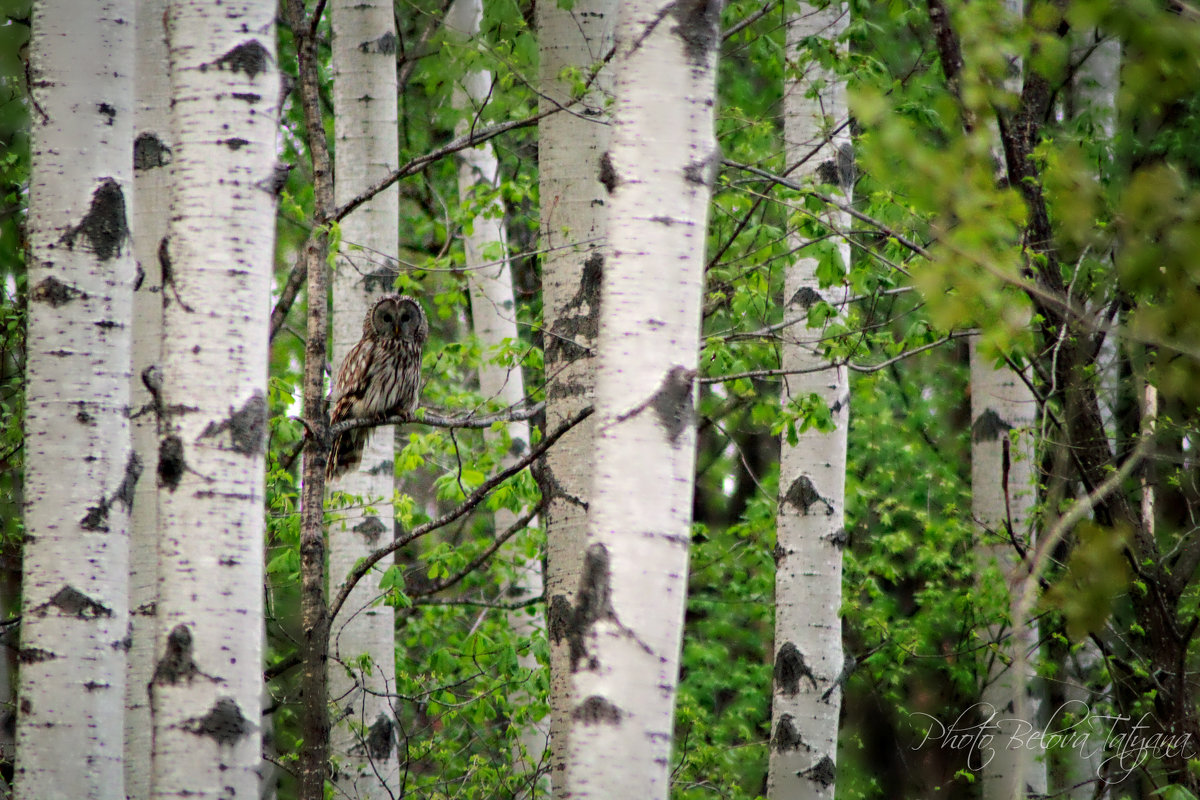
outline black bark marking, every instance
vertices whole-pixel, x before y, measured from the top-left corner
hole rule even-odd
[[[238,45],[223,55],[212,64],[219,69],[228,69],[234,72],[243,72],[252,80],[261,72],[265,72],[271,60],[270,52],[257,40],[251,40]],[[205,71],[208,65],[201,65],[201,71]]]
[[[813,689],[816,690],[820,687],[813,673],[795,644],[791,642],[785,642],[778,651],[774,667],[774,682],[785,695],[794,696],[800,691],[800,679],[806,679],[811,682]]]
[[[363,275],[362,279],[364,287],[370,294],[389,292],[393,290],[396,278],[399,272],[398,268],[390,263],[388,265],[379,267]]]
[[[232,137],[227,139],[217,141],[218,144],[223,144],[232,151],[236,151],[250,144],[250,141],[237,137]]]
[[[173,267],[169,249],[169,238],[164,236],[159,245],[157,252],[160,267],[163,292],[163,299],[164,305],[169,301],[165,289],[169,287],[174,298],[185,312],[192,313],[193,309],[182,301],[174,282]]]
[[[213,707],[202,717],[185,721],[181,727],[194,734],[210,737],[222,745],[231,745],[247,735],[254,729],[253,724],[243,716],[235,700],[229,697],[224,697],[217,700]]]
[[[798,289],[789,301],[788,305],[797,305],[802,309],[806,310],[810,308],[815,304],[823,299],[817,291],[810,287],[805,286]]]
[[[807,750],[812,750],[803,740],[802,736],[795,726],[793,716],[785,713],[781,715],[771,740],[771,747],[777,752],[793,751],[803,748]]]
[[[788,551],[777,543],[773,549],[772,555],[776,566],[780,565],[785,557],[788,555]]]
[[[598,180],[605,188],[608,193],[612,194],[620,182],[609,152],[606,151],[601,157],[599,163],[599,171]]]
[[[805,777],[824,788],[834,785],[836,778],[836,767],[832,759],[827,755],[819,759],[818,763],[810,768],[799,773],[800,776]]]
[[[108,178],[94,191],[88,212],[77,226],[64,235],[62,240],[70,249],[74,249],[76,240],[82,236],[87,247],[94,252],[101,261],[106,261],[118,255],[128,235],[128,229],[123,191],[115,180]]]
[[[601,305],[601,289],[604,267],[604,257],[598,250],[593,250],[584,261],[579,288],[571,300],[567,302],[551,328],[545,347],[546,360],[552,363],[569,363],[592,354],[590,346],[594,345],[598,337],[599,317]],[[580,312],[585,305],[588,309],[586,314]],[[551,388],[560,385],[556,381]],[[586,344],[579,343],[581,338]]]
[[[394,472],[394,463],[391,459],[380,462],[373,467],[367,470],[367,474],[378,476],[387,475],[391,476]]]
[[[843,550],[848,543],[849,537],[845,527],[841,527],[826,537],[838,550]]]
[[[227,430],[230,431],[231,446],[234,451],[244,455],[253,455],[263,451],[267,418],[266,400],[261,392],[257,391],[243,405],[240,409],[235,410],[231,409],[230,417],[218,423],[210,422],[199,438],[215,437]]]
[[[369,54],[374,53],[385,55],[390,55],[396,53],[397,49],[397,37],[390,31],[385,33],[377,39],[363,42],[359,44],[359,50],[363,53]]]
[[[98,690],[110,688],[110,684],[104,683],[100,683],[92,681],[89,681],[82,685],[88,693]]]
[[[833,185],[839,185],[839,173],[836,160],[830,159],[820,163],[817,167],[816,172],[817,181],[822,184]]]
[[[677,24],[671,31],[681,39],[686,55],[695,67],[699,68],[705,65],[718,42],[721,7],[721,0],[676,0],[669,9]]]
[[[152,680],[154,685],[176,685],[186,681],[190,682],[196,676],[202,674],[192,658],[193,639],[189,628],[183,624],[179,624],[169,633],[164,656],[157,663]]]
[[[109,505],[119,502],[128,513],[133,508],[136,485],[141,476],[144,469],[142,461],[136,453],[131,452],[125,470],[122,482],[110,500]]]
[[[172,435],[163,438],[160,444],[158,466],[158,472],[159,485],[164,486],[172,493],[178,486],[186,467],[182,440],[177,436]]]
[[[21,648],[18,652],[18,662],[26,664],[37,663],[56,659],[58,656],[49,651],[37,648]]]
[[[359,534],[372,543],[378,540],[381,534],[387,529],[378,517],[371,515],[351,529],[355,532]]]
[[[717,148],[704,160],[690,163],[684,170],[685,180],[691,183],[707,187],[712,186],[719,172],[722,160],[721,150]]]
[[[1007,434],[1014,427],[1004,420],[992,409],[988,407],[972,425],[972,441],[977,443],[996,440]]]
[[[84,517],[80,521],[81,527],[85,530],[95,532],[108,532],[107,517],[109,507],[107,502],[102,499],[99,506],[89,507]]]
[[[140,290],[144,282],[146,274],[140,263],[136,265],[135,279],[133,289],[136,292]]]
[[[554,634],[556,643],[565,635],[569,646],[572,674],[581,668],[596,669],[600,663],[586,651],[585,635],[595,623],[604,619],[616,619],[611,603],[611,575],[609,554],[602,544],[594,544],[586,551],[576,600],[573,610],[565,599],[560,597],[552,602],[552,609],[555,613]]]
[[[107,118],[106,125],[111,127],[117,114],[116,110],[112,105],[102,102],[97,105],[98,113]]]
[[[285,187],[291,171],[295,165],[278,162],[274,166],[271,175],[267,178],[256,183],[256,186],[274,197],[279,197]]]
[[[393,756],[395,739],[394,732],[394,722],[386,715],[381,712],[369,728],[365,742],[367,752],[374,761],[387,761]]]
[[[790,504],[804,515],[808,515],[814,505],[821,503],[825,505],[825,516],[834,514],[834,507],[827,499],[821,496],[808,476],[802,475],[792,482],[783,499]]]
[[[662,384],[650,401],[651,406],[657,414],[660,423],[666,432],[669,442],[672,446],[676,445],[683,432],[692,422],[693,414],[692,391],[695,372],[679,366],[673,366],[665,378]]]
[[[34,609],[34,613],[45,617],[53,607],[62,615],[72,616],[85,620],[91,620],[103,617],[112,617],[112,610],[70,586],[64,586],[45,604]]]
[[[252,105],[262,101],[262,95],[255,93],[248,93],[250,92],[241,93],[235,92],[230,95],[235,99],[241,100]]]
[[[603,697],[593,695],[582,701],[572,712],[572,718],[586,725],[603,724],[618,724],[623,716],[623,712],[619,708]]]
[[[547,622],[548,632],[552,642],[556,645],[560,644],[563,640],[570,638],[573,624],[574,610],[569,600],[564,595],[558,594],[551,597],[547,615]]]
[[[172,160],[172,149],[153,133],[145,132],[139,135],[134,142],[133,161],[135,171],[147,170],[169,165]]]
[[[857,168],[853,146],[847,142],[842,142],[837,149],[836,160],[839,183],[844,192],[849,192],[857,181]]]
[[[60,281],[53,276],[49,276],[43,280],[30,291],[29,298],[31,302],[48,302],[54,309],[81,297],[86,298],[87,294],[81,290]]]

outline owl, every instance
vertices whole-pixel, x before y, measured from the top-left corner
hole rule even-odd
[[[388,416],[410,413],[416,409],[420,385],[421,352],[428,335],[428,322],[421,305],[411,296],[391,294],[378,299],[365,317],[362,338],[348,353],[339,370],[334,385],[331,425],[349,419],[381,419]],[[326,478],[335,478],[358,466],[370,429],[362,428],[343,432],[334,439],[326,469]]]

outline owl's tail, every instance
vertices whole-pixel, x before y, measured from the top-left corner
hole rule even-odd
[[[349,430],[337,435],[333,441],[326,467],[326,481],[331,480],[357,468],[361,461],[363,452],[369,433],[369,429],[362,428]]]

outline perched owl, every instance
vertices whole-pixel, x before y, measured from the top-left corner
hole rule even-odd
[[[349,419],[379,419],[396,414],[409,414],[416,408],[420,386],[421,351],[428,334],[428,323],[423,309],[414,298],[403,295],[388,295],[378,299],[364,319],[362,338],[348,353],[338,372],[334,385],[331,425]],[[333,441],[326,471],[327,478],[337,477],[358,466],[370,430],[363,428],[342,432]]]

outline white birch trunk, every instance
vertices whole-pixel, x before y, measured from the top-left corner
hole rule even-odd
[[[395,689],[394,613],[392,607],[379,602],[378,577],[387,564],[380,564],[379,571],[359,582],[338,619],[332,620],[329,693],[336,700],[330,750],[337,767],[332,777],[343,797],[373,799],[395,796],[400,785],[394,714],[389,696]],[[343,203],[396,168],[398,159],[396,53],[397,42],[392,4],[378,0],[333,0],[330,9],[333,30],[334,128],[337,155],[335,201]],[[396,274],[393,258],[398,248],[398,189],[394,186],[375,196],[343,221],[341,251],[333,277],[333,362],[338,365],[361,336],[363,319],[375,296],[390,289]],[[353,496],[352,505],[337,513],[329,528],[330,581],[337,586],[359,560],[392,536],[393,526],[393,427],[376,429],[367,442],[359,468],[334,481],[329,489]],[[364,670],[361,657],[366,656],[370,666]]]
[[[546,392],[546,427],[551,430],[593,402],[595,353],[598,336],[601,276],[607,251],[607,195],[601,179],[601,160],[609,144],[608,103],[612,93],[612,71],[605,67],[598,72],[589,94],[573,113],[555,113],[539,122],[539,165],[545,373],[548,377]],[[550,631],[550,765],[553,797],[566,797],[570,716],[572,710],[570,642],[566,632],[571,616],[571,604],[580,582],[592,479],[594,417],[590,417],[565,435],[543,458],[540,485],[547,505],[543,517],[547,535],[546,572],[547,615]],[[540,56],[539,79],[542,112],[570,101],[570,83],[559,78],[564,68],[596,69],[613,44],[616,0],[578,0],[570,11],[553,2],[537,3]]]
[[[993,563],[1007,579],[1021,564],[1012,540],[1031,551],[1035,537],[1030,518],[1036,499],[1034,476],[1034,438],[1037,409],[1027,378],[1008,367],[980,357],[975,338],[970,341],[970,366],[972,437],[972,514],[984,537],[978,552],[982,567]],[[1037,626],[1031,622],[1014,631],[1011,624],[989,630],[988,639],[997,643],[980,698],[984,715],[995,712],[989,723],[999,745],[981,772],[982,800],[1013,800],[1029,793],[1045,794],[1047,785],[1046,765],[1035,750],[1005,746],[1023,727],[1038,728],[1040,691],[1031,686],[1037,654]],[[1022,86],[1023,66],[1019,60],[1005,88],[1019,96]],[[1007,12],[1020,20],[1024,15],[1024,0],[1004,0]],[[1008,619],[1014,618],[1015,600],[1010,595]]]
[[[781,441],[780,493],[777,517],[775,659],[772,698],[772,734],[769,753],[768,796],[775,800],[832,799],[835,795],[838,726],[844,678],[840,612],[849,390],[845,368],[831,365],[819,350],[820,331],[799,328],[781,344],[782,369],[798,371],[784,378],[781,401],[785,406],[814,394],[829,408],[834,428],[826,433],[813,428],[799,433],[794,446],[785,430]],[[821,9],[801,2],[787,24],[788,58],[797,77],[784,88],[784,139],[788,165],[801,162],[796,174],[828,183],[850,173],[851,156],[844,81],[814,60],[803,58],[804,39],[812,36],[834,42],[845,28],[849,11],[837,2]],[[803,316],[814,303],[824,300],[840,307],[846,296],[845,286],[820,287],[815,257],[800,257],[787,267],[784,278],[785,317]],[[845,214],[830,210],[825,217],[837,230],[846,228]],[[842,263],[849,266],[849,244],[837,241]],[[840,186],[847,199],[853,184],[849,178]]]
[[[164,322],[161,401],[163,406],[158,469],[160,541],[157,660],[151,686],[153,730],[153,798],[258,798],[261,745],[263,495],[269,305],[274,248],[274,203],[270,185],[274,166],[278,88],[273,2],[250,0],[218,6],[199,0],[171,0],[167,20],[175,157],[168,245],[162,250]]]
[[[34,99],[28,231],[29,243],[24,570],[15,794],[29,800],[123,799],[123,710],[129,617],[127,594],[129,517],[140,467],[131,450],[128,418],[134,262],[128,238],[126,199],[132,187],[133,68],[132,32],[135,5],[127,0],[82,6],[70,0],[42,0],[34,4],[30,68]]]
[[[994,563],[1006,578],[1021,566],[1008,532],[1028,550],[1032,547],[1031,513],[1035,499],[1033,441],[1037,402],[1022,377],[1011,368],[996,368],[993,362],[980,356],[973,338],[970,348],[972,443],[972,515],[983,531],[984,542],[979,551],[983,565]],[[1031,665],[1037,653],[1037,626],[1030,624],[1015,632],[1010,626],[989,631],[988,636],[998,644],[981,697],[985,715],[994,712],[990,732],[995,734],[995,756],[983,767],[982,782],[984,800],[1012,800],[1030,793],[1046,793],[1046,768],[1033,749],[1004,747],[1026,725],[1037,727],[1039,701],[1028,685],[1033,675],[1017,675],[1020,665]]]
[[[157,473],[158,415],[155,398],[149,390],[161,377],[162,278],[157,255],[168,225],[170,164],[173,154],[169,107],[170,93],[165,29],[162,22],[167,0],[142,0],[137,16],[133,162],[135,191],[132,204],[134,253],[138,272],[133,311],[133,371],[131,383],[133,449],[143,464],[144,475],[153,476]],[[125,711],[125,789],[130,800],[148,800],[151,781],[151,722],[148,687],[153,670],[158,551],[158,518],[155,480],[149,479],[138,482],[132,515],[129,593],[131,642],[127,672]]]
[[[504,203],[497,196],[470,223],[463,236],[473,329],[483,351],[479,372],[480,389],[484,398],[507,407],[521,404],[526,396],[520,364],[510,369],[491,360],[491,353],[507,340],[518,341],[516,311],[508,253]],[[458,186],[461,201],[467,201],[477,188],[490,192],[499,186],[499,163],[490,142],[459,152]],[[531,721],[520,727],[519,744],[513,758],[526,773],[537,768],[547,748],[549,732],[547,721]],[[492,94],[492,75],[484,70],[466,73],[462,87],[455,90],[454,105],[470,114],[478,113]],[[483,15],[482,0],[455,0],[447,16],[447,28],[466,41],[478,36]],[[517,575],[505,594],[507,602],[514,603],[541,597],[544,588],[540,562],[515,564]],[[544,634],[544,620],[532,608],[506,612],[509,626],[516,637],[527,642]],[[507,468],[517,461],[530,447],[529,425],[524,420],[507,424],[507,434],[511,444],[497,467]],[[500,508],[493,513],[495,534],[500,535],[518,520],[511,510]],[[518,654],[518,666],[532,677],[540,668],[531,648]],[[519,688],[510,693],[509,700],[514,709],[529,704],[528,692]],[[516,539],[501,551],[501,559],[515,560],[520,549]],[[492,445],[499,437],[498,432],[486,430],[485,441]],[[469,122],[459,124],[459,134],[469,131]]]
[[[683,3],[660,0],[631,0],[619,6],[617,27],[616,106],[606,177],[611,178],[609,237],[613,253],[604,272],[596,395],[596,467],[583,572],[564,634],[569,639],[575,706],[571,714],[569,796],[581,798],[665,798],[668,793],[674,704],[686,592],[694,470],[694,379],[697,365],[705,235],[711,184],[720,157],[713,131],[720,4],[717,0]]]

